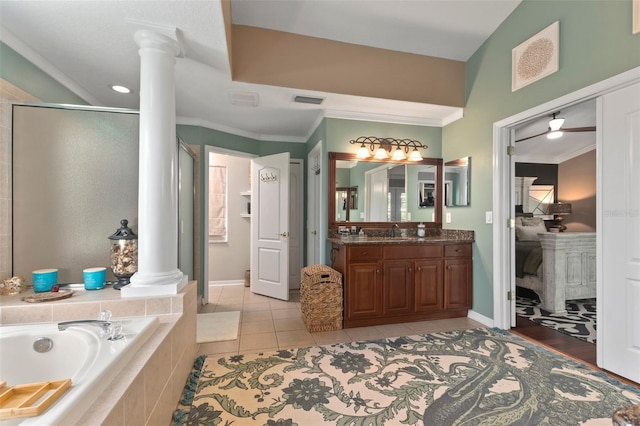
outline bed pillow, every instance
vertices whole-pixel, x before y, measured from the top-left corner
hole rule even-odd
[[[547,231],[544,222],[542,218],[530,217],[517,217],[516,220],[516,239],[520,241],[539,241],[538,233],[546,233]]]

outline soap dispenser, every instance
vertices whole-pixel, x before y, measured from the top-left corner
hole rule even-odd
[[[417,225],[417,236],[420,238],[422,238],[426,236],[426,227],[421,221],[421,223]]]

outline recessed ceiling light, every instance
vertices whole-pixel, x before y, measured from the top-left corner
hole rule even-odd
[[[132,93],[130,92],[132,91],[128,88],[124,86],[120,85],[113,85],[112,84],[111,89],[119,93],[126,94]]]

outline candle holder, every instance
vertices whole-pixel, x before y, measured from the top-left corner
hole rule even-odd
[[[128,226],[128,222],[125,218],[120,221],[121,227],[115,233],[108,237],[111,242],[110,252],[111,260],[111,268],[114,275],[119,281],[112,288],[119,290],[130,283],[130,277],[137,271],[138,257],[138,237]]]

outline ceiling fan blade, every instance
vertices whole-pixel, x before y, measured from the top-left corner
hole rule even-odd
[[[565,132],[589,132],[596,131],[596,127],[594,126],[588,126],[588,127],[566,128],[562,128],[558,131]],[[548,130],[545,132],[541,133],[520,139],[519,139],[514,142],[520,142],[531,139],[551,133],[551,132],[552,131]]]
[[[590,126],[586,127],[582,127],[572,128],[561,129],[561,131],[568,132],[589,132],[596,131],[596,127],[594,126]]]
[[[545,132],[530,136],[516,140],[515,141],[516,143],[531,139],[548,134],[551,131],[545,131]]]

